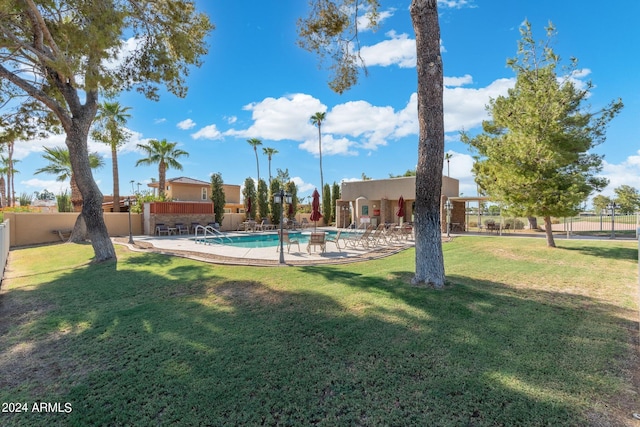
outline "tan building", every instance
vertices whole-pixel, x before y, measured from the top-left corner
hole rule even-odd
[[[201,202],[211,202],[211,184],[208,182],[186,177],[179,177],[166,180],[165,185],[165,195],[169,200],[178,201]],[[244,206],[240,203],[241,191],[241,185],[223,184],[223,190],[225,194],[225,213],[234,213],[243,212]],[[159,186],[158,181],[148,184],[148,187],[153,188],[156,194]]]
[[[369,223],[375,226],[382,223],[412,222],[415,197],[416,177],[410,177],[388,178],[390,179],[342,182],[341,189],[341,199],[337,201],[336,211],[337,215],[336,225],[341,228],[353,221],[357,225]],[[443,202],[450,197],[457,197],[459,193],[459,180],[443,176],[442,193]],[[398,211],[400,196],[404,199],[404,214],[401,218],[396,215]],[[465,212],[463,203],[461,212]],[[441,211],[444,213],[444,204]],[[458,207],[454,206],[454,210]]]

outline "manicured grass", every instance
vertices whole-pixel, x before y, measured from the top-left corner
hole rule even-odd
[[[403,425],[436,426],[624,425],[637,403],[630,374],[635,369],[637,326],[637,246],[635,242],[559,241],[557,250],[546,248],[543,239],[467,237],[443,245],[449,283],[443,291],[410,287],[415,255],[412,250],[385,259],[352,265],[291,268],[255,268],[218,266],[158,255],[131,253],[118,247],[118,264],[90,265],[91,246],[57,245],[12,251],[0,301],[0,402],[52,402],[71,403],[72,413],[0,415],[0,425],[46,426],[57,425]]]

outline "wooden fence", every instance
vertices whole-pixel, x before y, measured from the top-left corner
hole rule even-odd
[[[154,202],[150,204],[150,213],[153,214],[214,214],[214,207],[213,203],[207,202]]]

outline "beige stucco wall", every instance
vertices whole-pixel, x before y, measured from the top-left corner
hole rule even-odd
[[[391,178],[380,180],[372,180],[343,182],[341,188],[341,196],[342,200],[348,200],[352,201],[357,199],[363,197],[369,200],[379,200],[383,199],[394,200],[398,200],[401,195],[407,200],[415,200],[416,176],[410,177]],[[452,178],[443,176],[442,195],[453,197],[459,195],[459,180]]]
[[[405,177],[374,180],[343,182],[341,188],[341,202],[350,202],[353,216],[352,220],[359,225],[364,217],[370,217],[365,221],[370,221],[375,224],[390,222],[399,222],[396,212],[398,208],[397,204],[401,195],[404,199],[405,214],[402,221],[412,221],[413,214],[412,207],[415,197],[415,188],[416,176],[412,177]],[[448,197],[456,197],[459,193],[459,180],[443,176],[442,189],[442,195]],[[348,213],[345,213],[341,220],[345,219]],[[342,221],[338,223],[342,227]]]
[[[53,230],[59,230],[72,229],[74,225],[78,215],[77,213],[14,213],[4,212],[4,220],[9,219],[11,231],[10,244],[11,247],[56,242],[61,242],[57,234],[52,233]],[[129,229],[128,214],[124,213],[104,213],[104,218],[110,236],[123,236],[128,235]],[[131,214],[132,234],[142,234],[142,214]]]

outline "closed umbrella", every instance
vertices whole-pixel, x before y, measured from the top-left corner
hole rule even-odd
[[[310,218],[311,221],[314,221],[314,232],[317,227],[316,221],[317,222],[321,217],[322,219],[322,215],[320,212],[320,200],[319,202],[320,195],[317,190],[318,189],[315,189],[312,195],[312,212]]]
[[[400,223],[401,223],[404,218],[405,214],[405,202],[403,196],[401,195],[398,201],[398,208],[396,212],[396,216],[399,217]]]

